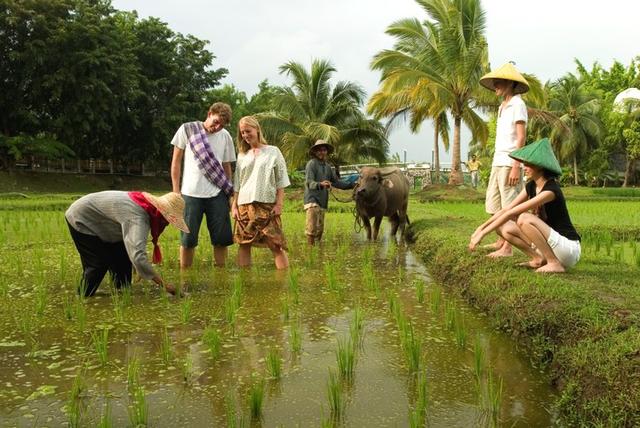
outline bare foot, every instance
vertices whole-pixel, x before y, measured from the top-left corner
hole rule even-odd
[[[502,243],[497,242],[493,242],[495,243],[483,245],[481,248],[483,249],[494,250],[498,250],[502,247]]]
[[[533,259],[531,260],[526,262],[518,263],[518,266],[533,269],[537,269],[545,265],[546,264],[546,260],[542,259]]]
[[[513,255],[511,249],[507,250],[501,249],[498,250],[488,254],[487,257],[493,258],[510,257]]]
[[[560,263],[556,262],[552,263],[549,263],[535,270],[536,273],[563,273],[565,272],[565,268]]]

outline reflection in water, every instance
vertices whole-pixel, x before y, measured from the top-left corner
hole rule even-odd
[[[98,423],[108,401],[115,426],[126,425],[131,401],[127,387],[127,362],[136,356],[141,362],[140,380],[145,390],[152,426],[217,426],[227,424],[229,409],[236,407],[236,420],[248,420],[247,391],[254,380],[266,378],[262,426],[318,426],[331,415],[327,399],[328,371],[337,369],[335,351],[338,338],[347,338],[355,304],[364,309],[365,330],[362,348],[357,351],[354,381],[345,387],[346,411],[342,422],[347,426],[409,426],[409,414],[415,403],[415,379],[406,366],[401,347],[398,328],[388,304],[389,295],[396,295],[401,309],[421,339],[428,394],[426,415],[430,426],[474,426],[488,419],[481,408],[473,373],[474,361],[473,343],[476,339],[485,352],[484,367],[505,382],[499,418],[505,426],[544,426],[554,422],[546,409],[552,401],[552,392],[544,375],[532,368],[510,339],[492,329],[484,317],[432,284],[424,267],[406,247],[386,240],[372,245],[337,224],[320,247],[310,251],[295,233],[290,234],[292,266],[298,271],[299,295],[294,299],[287,272],[274,272],[270,254],[255,253],[255,266],[247,271],[211,269],[202,264],[186,276],[193,302],[192,315],[187,324],[181,320],[180,303],[152,293],[150,301],[140,289],[135,289],[133,305],[125,309],[123,322],[114,321],[112,301],[106,295],[89,301],[88,311],[92,329],[104,325],[110,327],[109,364],[105,369],[97,366],[87,331],[78,331],[73,322],[61,321],[62,328],[45,328],[40,334],[39,355],[28,357],[25,345],[3,348],[0,376],[3,405],[0,414],[2,425],[59,425],[68,419],[62,410],[72,381],[83,366],[86,386],[81,396],[84,406],[83,420],[90,426]],[[463,320],[468,339],[465,347],[458,347],[454,333],[445,324],[445,306]],[[222,338],[221,354],[214,360],[200,338],[207,325],[218,329]],[[235,326],[231,328],[225,311],[236,277],[243,278]],[[277,349],[283,360],[283,377],[277,381],[267,377],[265,358],[270,349]],[[172,359],[164,363],[160,352],[161,330],[166,325],[171,340]],[[289,331],[296,322],[301,324],[302,348],[300,353],[292,351]],[[368,288],[363,281],[363,266],[371,262],[378,288]],[[417,303],[414,281],[427,280],[424,304]],[[332,291],[327,287],[327,263],[333,266],[338,284]],[[41,385],[56,387],[52,394],[28,398]],[[428,302],[434,293],[442,293],[443,303],[437,306]]]

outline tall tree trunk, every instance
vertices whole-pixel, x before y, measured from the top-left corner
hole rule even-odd
[[[458,185],[462,184],[462,174],[460,166],[461,159],[460,146],[461,116],[456,116],[458,117],[454,117],[454,133],[453,138],[452,159],[451,172],[449,180],[449,184],[454,185]]]
[[[579,185],[578,172],[577,161],[577,157],[574,153],[573,159],[574,175],[574,183],[576,186]]]
[[[435,126],[434,137],[434,156],[435,178],[435,184],[440,184],[440,172],[439,149],[439,125],[438,120],[434,121]]]
[[[627,159],[625,171],[624,181],[622,185],[622,187],[628,187],[630,184],[631,178],[634,171],[635,159],[633,159],[628,156]]]

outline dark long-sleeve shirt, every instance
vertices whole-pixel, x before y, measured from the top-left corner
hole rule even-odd
[[[326,162],[322,162],[315,157],[307,163],[305,171],[305,181],[304,204],[313,203],[317,203],[322,209],[328,209],[329,189],[320,187],[320,182],[327,180],[331,182],[332,186],[341,189],[348,189],[353,188],[353,184],[340,180],[337,176],[335,172]]]

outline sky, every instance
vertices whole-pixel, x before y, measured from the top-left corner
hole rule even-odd
[[[173,31],[210,41],[209,49],[216,57],[213,66],[228,68],[229,74],[222,82],[232,84],[250,96],[255,93],[259,82],[267,78],[272,84],[283,85],[290,83],[287,77],[279,74],[278,66],[293,60],[309,66],[314,58],[329,59],[338,70],[334,79],[356,82],[370,95],[377,90],[380,75],[370,69],[371,58],[378,52],[393,46],[394,40],[385,34],[385,29],[396,20],[411,17],[426,18],[426,14],[414,0],[182,0],[178,2],[165,0],[112,0],[113,6],[120,10],[136,10],[141,18],[153,16],[167,23]],[[482,4],[486,14],[486,32],[492,69],[508,61],[515,61],[518,70],[536,75],[541,81],[554,80],[569,72],[575,72],[575,58],[589,67],[596,61],[607,68],[616,60],[628,65],[634,57],[640,55],[640,2],[632,0],[610,0],[606,2],[591,0],[484,0]],[[433,129],[426,122],[420,132],[414,135],[404,126],[397,127],[389,137],[391,155],[397,153],[409,162],[431,161],[433,146]],[[467,159],[469,132],[462,131],[462,158]],[[442,163],[450,161],[450,153],[441,153]]]

